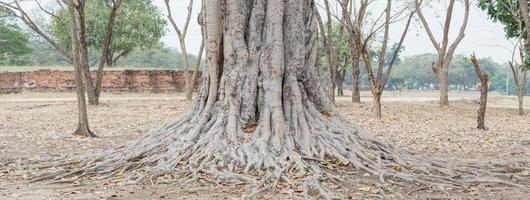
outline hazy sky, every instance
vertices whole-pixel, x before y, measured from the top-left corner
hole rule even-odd
[[[504,37],[503,28],[501,24],[495,23],[488,19],[487,15],[474,5],[470,10],[469,22],[467,27],[466,36],[456,51],[456,53],[461,53],[467,55],[475,51],[478,57],[491,57],[496,61],[502,63],[507,62],[511,57],[511,49],[514,45]],[[415,20],[412,25],[404,43],[405,49],[403,55],[414,55],[428,52],[435,53],[434,48],[418,20]],[[437,39],[441,40],[442,34],[442,25],[445,14],[443,10],[446,6],[441,4],[426,9],[424,12]],[[200,44],[200,29],[195,20],[198,13],[199,6],[197,3],[193,18],[193,22],[190,26],[189,35],[187,39],[190,52],[197,52]],[[188,1],[180,0],[172,0],[174,15],[178,24],[183,25],[185,20],[186,7]],[[460,3],[456,3],[453,15],[453,23],[450,35],[452,39],[456,36],[462,22],[463,14],[463,5]],[[176,33],[171,29],[168,28],[169,31],[163,39],[164,44],[173,47],[177,47],[178,45]],[[392,26],[391,35],[391,39],[395,41],[400,38],[401,30],[404,26],[405,22],[401,22]],[[154,3],[163,9],[163,0],[155,0]]]
[[[466,32],[466,36],[455,52],[467,55],[475,51],[478,57],[491,57],[496,61],[500,63],[504,63],[511,58],[511,49],[514,45],[509,40],[505,39],[502,24],[494,23],[488,19],[487,15],[475,6],[471,6],[469,21]],[[434,48],[418,20],[415,20],[412,25],[404,43],[405,49],[403,56],[413,55],[430,52],[435,53]],[[199,50],[201,36],[200,29],[196,20],[200,7],[200,0],[195,0],[194,9],[186,40],[187,42],[188,52],[195,54]],[[445,14],[444,12],[445,4],[442,0],[441,4],[431,6],[430,8],[425,8],[424,13],[431,24],[431,28],[439,41],[442,36],[442,32],[441,28]],[[174,18],[179,26],[183,26],[185,21],[187,9],[188,0],[170,0],[170,2]],[[450,35],[452,39],[456,36],[462,20],[463,14],[463,7],[462,3],[456,3],[453,15],[453,23]],[[168,24],[166,35],[162,38],[162,42],[171,47],[178,47],[178,43],[177,36],[174,30]],[[390,38],[394,41],[398,40],[405,22],[399,22],[391,26]],[[154,4],[158,6],[166,14],[166,9],[162,0],[153,0]],[[382,11],[383,7],[377,5],[372,7],[372,11],[375,15]],[[54,4],[53,0],[42,0],[50,4]]]

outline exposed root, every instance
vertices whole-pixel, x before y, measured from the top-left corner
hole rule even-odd
[[[274,192],[278,189],[288,187],[301,192],[304,198],[334,198],[334,191],[327,190],[319,183],[323,181],[333,184],[339,184],[346,181],[322,168],[340,169],[355,169],[362,173],[367,172],[379,177],[379,184],[391,184],[402,181],[410,183],[423,185],[409,194],[425,189],[445,188],[440,190],[465,188],[473,184],[482,183],[497,184],[528,189],[528,181],[514,173],[502,171],[508,166],[519,167],[516,171],[528,168],[527,162],[502,163],[440,159],[410,153],[379,142],[364,134],[361,129],[352,126],[342,120],[340,116],[329,117],[322,115],[315,115],[316,110],[305,110],[304,114],[311,122],[306,128],[310,130],[311,135],[300,135],[298,131],[289,131],[281,140],[271,133],[271,124],[261,122],[253,134],[238,132],[238,141],[230,141],[223,131],[224,118],[222,113],[211,116],[211,120],[204,120],[204,115],[188,114],[177,120],[160,127],[144,137],[117,148],[97,153],[93,153],[57,162],[50,163],[46,166],[59,166],[59,170],[36,177],[32,181],[55,180],[63,180],[72,177],[84,177],[97,176],[105,180],[116,175],[129,174],[125,178],[143,179],[154,185],[160,176],[178,173],[177,178],[182,184],[200,180],[208,179],[235,184],[253,184],[257,186],[245,196],[251,198],[266,191]],[[143,171],[144,176],[140,177],[133,171]],[[301,143],[306,139],[310,139],[308,143]],[[280,181],[284,186],[279,186]]]
[[[94,133],[88,128],[83,127],[79,127],[71,134],[75,136],[86,137],[96,137],[98,136]]]

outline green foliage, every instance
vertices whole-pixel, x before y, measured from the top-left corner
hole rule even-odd
[[[495,22],[499,22],[504,25],[504,31],[507,38],[529,40],[526,37],[526,28],[525,24],[523,20],[523,14],[528,15],[528,13],[521,13],[519,4],[519,0],[478,0],[478,7],[487,13],[490,19],[491,19]],[[525,60],[526,66],[530,67],[530,55],[527,48],[525,51]]]
[[[176,49],[166,47],[162,47],[162,48],[139,51],[131,53],[128,57],[121,59],[117,64],[117,66],[138,67],[144,67],[154,68],[183,69],[184,63],[182,54],[178,53]],[[197,57],[193,55],[189,55],[190,68],[194,68],[197,61]]]
[[[478,0],[478,7],[483,10],[486,11],[490,19],[491,19],[495,22],[499,22],[503,24],[506,37],[511,38],[522,38],[525,34],[525,27],[524,23],[521,23],[522,28],[519,28],[519,21],[523,21],[519,6],[518,0]],[[516,13],[515,20],[512,12]]]
[[[399,64],[394,67],[393,72],[389,81],[388,85],[400,85],[406,87],[410,89],[416,89],[424,87],[427,87],[431,84],[435,84],[437,83],[436,79],[433,74],[432,69],[432,63],[436,61],[437,56],[433,54],[421,54],[407,57]]]
[[[337,25],[332,27],[331,35],[328,35],[335,45],[338,40],[340,45],[339,48],[339,52],[337,60],[338,62],[338,68],[340,69],[344,69],[348,66],[349,60],[349,50],[347,34],[346,32],[343,33],[341,38],[340,29],[340,27]],[[329,66],[329,64],[326,56],[325,51],[326,50],[322,42],[320,45],[320,56],[322,68],[326,71],[328,70]],[[332,51],[336,51],[337,46],[332,46]],[[326,29],[326,33],[328,33]]]
[[[126,57],[119,60],[116,65],[117,67],[134,68],[150,68],[183,69],[183,57],[175,48],[161,47],[159,48],[155,48],[142,51],[135,51]],[[58,52],[54,49],[52,49],[42,42],[35,42],[33,48],[36,50],[29,56],[35,65],[42,66],[70,66],[71,64]],[[99,61],[99,53],[94,51],[89,51],[89,60],[93,65]],[[193,68],[197,61],[196,56],[190,54],[190,63]]]
[[[23,31],[13,22],[11,14],[7,10],[0,8],[0,65],[22,65],[30,63],[30,60],[27,55],[33,51],[29,46],[29,35]]]
[[[403,86],[412,89],[416,89],[425,88],[430,89],[431,86],[436,86],[438,82],[433,74],[432,65],[437,60],[437,55],[433,54],[423,54],[406,57],[399,65],[397,65],[394,69],[388,84],[391,85]],[[472,89],[479,81],[476,75],[472,63],[466,60],[467,57],[463,55],[456,55],[449,69],[449,76],[448,81],[450,85],[450,89]],[[506,87],[506,74],[508,69],[506,65],[501,65],[495,62],[490,58],[479,59],[482,70],[489,75],[491,84],[489,89],[497,91],[504,91]]]
[[[116,16],[110,48],[111,58],[123,53],[126,55],[135,50],[144,50],[161,46],[159,40],[165,33],[166,22],[160,10],[149,0],[124,0]],[[95,51],[99,52],[102,48],[104,38],[110,10],[103,0],[88,0],[85,8],[86,20],[87,45]],[[58,10],[56,14],[61,17],[52,19],[50,26],[50,30],[53,35],[65,49],[70,49],[70,40],[68,30],[68,16],[65,10]]]

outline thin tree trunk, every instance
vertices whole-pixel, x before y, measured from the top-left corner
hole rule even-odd
[[[180,46],[183,58],[184,64],[184,72],[185,80],[186,86],[185,84],[186,92],[186,99],[187,101],[191,101],[192,99],[192,91],[190,94],[189,90],[193,91],[193,88],[191,88],[191,82],[192,78],[189,69],[189,59],[186,46],[185,44],[185,40],[184,39],[180,39]]]
[[[381,100],[382,92],[380,91],[375,91],[372,93],[373,105],[372,110],[374,118],[379,119],[382,117]]]
[[[195,89],[197,79],[199,70],[201,63],[204,50],[204,41],[201,41],[201,45],[200,48],[197,59],[198,58],[193,74],[191,78],[191,82],[190,86],[186,88],[186,98],[188,99],[192,99],[193,93],[193,92]]]
[[[183,30],[178,27],[173,18],[170,7],[169,0],[164,1],[166,7],[167,15],[169,21],[176,32],[179,39],[180,47],[181,51],[184,61],[184,69],[185,73],[184,74],[185,78],[186,98],[187,101],[192,101],[193,87],[195,83],[191,83],[192,80],[195,80],[195,78],[192,78],[189,72],[189,57],[186,46],[186,42],[185,40],[188,28],[191,18],[193,7],[193,0],[190,0],[187,9],[187,15],[185,24]]]
[[[349,41],[350,55],[351,59],[352,77],[352,103],[361,103],[361,98],[359,85],[360,83],[360,75],[359,58],[353,39],[350,38],[348,41]]]
[[[340,69],[342,70],[337,70],[336,79],[337,96],[344,96],[344,90],[343,88],[344,82],[346,71],[345,69]]]
[[[76,17],[78,30],[78,36],[79,62],[82,75],[83,82],[85,83],[85,87],[88,98],[89,105],[97,105],[98,103],[96,96],[94,83],[91,75],[89,62],[88,55],[88,48],[86,40],[87,36],[86,36],[85,13],[85,0],[80,0],[74,9],[77,13]]]
[[[443,70],[439,72],[439,81],[440,97],[439,102],[440,100],[440,106],[444,107],[445,106],[449,106],[448,91],[448,72]]]
[[[488,76],[487,74],[482,72],[480,65],[474,53],[471,56],[471,60],[474,66],[475,70],[477,76],[481,82],[481,86],[480,90],[481,92],[480,99],[480,103],[478,111],[477,124],[477,128],[481,130],[487,130],[486,126],[485,125],[485,117],[487,104],[488,90]]]
[[[74,5],[73,0],[68,0],[68,9],[70,17],[70,35],[72,42],[72,55],[74,63],[76,84],[77,91],[78,117],[78,125],[76,130],[72,134],[87,137],[96,137],[96,135],[90,130],[88,122],[87,107],[85,97],[85,90],[84,85],[82,79],[81,71],[80,54],[79,43],[80,45],[78,28],[79,28],[76,18],[76,10]]]
[[[109,48],[111,42],[114,23],[119,7],[121,6],[122,0],[114,0],[112,4],[112,7],[109,16],[109,20],[108,20],[104,39],[103,43],[103,47],[101,51],[100,59],[96,76],[95,89],[95,103],[99,105],[99,99],[101,91],[101,87],[103,76],[103,70],[105,66],[106,60],[109,56],[108,54],[110,53]]]
[[[515,87],[518,98],[518,113],[520,116],[524,116],[525,115],[524,108],[524,97],[526,94],[526,90],[527,74],[526,65],[524,63],[523,65],[521,69],[522,73],[522,78],[521,82],[517,81],[514,83],[518,85]],[[524,60],[523,59],[523,64],[524,62]]]

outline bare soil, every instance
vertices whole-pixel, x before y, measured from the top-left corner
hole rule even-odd
[[[460,94],[452,102],[452,106],[448,108],[439,108],[432,96],[417,94],[396,97],[388,96],[383,99],[383,119],[377,120],[371,117],[371,105],[367,98],[363,98],[365,103],[352,105],[349,101],[349,97],[339,97],[337,103],[340,110],[354,123],[374,134],[377,138],[395,146],[415,152],[449,158],[480,159],[530,159],[530,116],[517,116],[513,104],[513,98],[499,95],[491,95],[486,120],[487,132],[476,129],[476,113],[478,106],[475,100],[476,95]],[[64,93],[26,93],[10,95],[0,95],[0,160],[17,159],[38,158],[45,158],[51,155],[71,155],[88,152],[92,150],[116,146],[139,137],[161,124],[175,118],[185,111],[189,105],[180,94],[103,94],[102,105],[89,108],[90,123],[94,132],[101,137],[95,139],[74,137],[70,134],[76,124],[76,105],[72,94]],[[116,183],[94,184],[85,182],[56,184],[28,183],[26,180],[33,175],[21,170],[0,171],[0,199],[238,199],[249,186],[241,185],[221,185],[214,183],[197,183],[183,188],[175,184],[165,184],[145,185],[134,183]],[[480,190],[449,194],[429,194],[428,189],[418,192],[417,198],[457,198],[528,199],[527,192],[514,188],[505,188],[498,191],[491,187],[486,195]],[[345,187],[353,199],[376,198],[377,190],[368,183],[357,183]],[[288,193],[266,198],[289,198]],[[403,198],[403,196],[394,196],[389,198]]]

